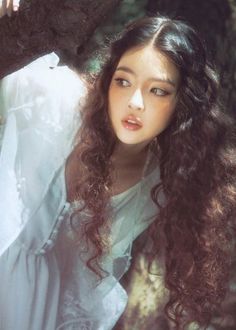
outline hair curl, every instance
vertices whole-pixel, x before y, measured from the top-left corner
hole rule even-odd
[[[110,54],[101,71],[89,89],[87,100],[82,110],[82,125],[79,131],[79,140],[76,148],[80,176],[77,182],[77,198],[83,201],[83,207],[89,210],[90,218],[85,227],[85,236],[94,248],[94,254],[88,262],[88,266],[93,269],[96,274],[101,275],[100,258],[109,248],[110,213],[109,206],[110,193],[108,188],[111,184],[111,157],[116,140],[108,116],[108,90],[112,76],[121,57],[126,51],[134,47],[152,44],[154,48],[163,54],[174,63],[179,70],[181,78],[176,109],[172,120],[167,129],[158,136],[155,147],[160,159],[161,183],[152,188],[151,197],[161,211],[152,225],[150,231],[154,244],[153,253],[149,261],[151,265],[160,248],[159,233],[163,232],[165,240],[164,248],[165,258],[165,284],[171,294],[165,310],[169,319],[173,320],[176,328],[181,330],[193,320],[201,326],[209,324],[213,314],[219,307],[226,293],[229,280],[229,272],[234,250],[236,181],[235,138],[232,121],[222,110],[218,100],[218,79],[212,65],[208,62],[203,44],[195,30],[183,21],[170,19],[166,17],[152,17],[139,20],[132,24],[112,43]],[[166,203],[163,207],[158,204],[158,195],[161,189],[166,193]]]

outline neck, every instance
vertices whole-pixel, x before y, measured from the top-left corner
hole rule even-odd
[[[137,144],[139,145],[130,145],[118,143],[116,146],[112,156],[112,159],[115,164],[121,166],[121,165],[126,166],[132,165],[135,164],[135,165],[144,163],[146,159],[148,149],[148,145],[142,146],[144,145]]]

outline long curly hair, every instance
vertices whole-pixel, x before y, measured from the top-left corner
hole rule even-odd
[[[112,215],[109,207],[112,163],[110,159],[113,152],[116,140],[108,115],[108,90],[113,74],[122,55],[129,49],[150,44],[174,63],[180,72],[181,80],[178,92],[178,101],[174,115],[167,129],[156,138],[153,148],[160,160],[161,183],[153,187],[150,196],[161,211],[149,229],[154,245],[149,264],[156,258],[160,248],[160,232],[164,237],[162,242],[165,258],[165,285],[169,292],[169,298],[165,310],[166,314],[174,323],[175,329],[184,329],[192,320],[205,327],[210,321],[215,311],[219,309],[228,288],[230,268],[234,252],[236,184],[235,178],[236,170],[235,138],[232,120],[222,110],[218,100],[218,78],[213,67],[207,59],[205,47],[195,30],[182,20],[174,20],[167,17],[160,16],[141,19],[127,26],[123,33],[113,41],[100,73],[96,77],[88,89],[88,96],[82,110],[82,123],[78,135],[78,143],[75,150],[78,162],[78,178],[76,182],[76,198],[83,202],[81,209],[74,212],[80,212],[85,209],[89,211],[89,219],[85,220],[84,235],[92,247],[93,253],[87,264],[100,277],[103,271],[99,262],[104,254],[109,252],[109,235]],[[161,190],[166,194],[166,205],[158,205],[158,196]]]

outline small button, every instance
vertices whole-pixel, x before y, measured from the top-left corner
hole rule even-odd
[[[42,248],[43,249],[40,249],[37,253],[37,255],[41,255],[46,253],[46,250]]]
[[[52,233],[52,234],[56,236],[58,233],[60,231],[56,228],[55,228]]]
[[[66,210],[70,207],[70,203],[68,202],[66,202],[64,206],[64,210],[65,208]]]
[[[47,246],[51,247],[54,243],[52,239],[50,239],[46,242]]]

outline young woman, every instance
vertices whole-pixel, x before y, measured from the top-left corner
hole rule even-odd
[[[1,83],[2,141],[0,164],[0,204],[1,212],[0,249],[0,329],[38,330],[67,329],[112,329],[125,308],[128,296],[118,281],[129,268],[132,243],[136,237],[149,227],[152,250],[150,264],[155,257],[162,266],[165,285],[169,292],[165,311],[174,328],[182,329],[193,321],[200,326],[208,325],[214,313],[218,309],[228,290],[230,278],[229,271],[234,251],[235,187],[235,143],[230,119],[221,111],[217,99],[217,77],[206,57],[206,52],[196,32],[184,22],[163,17],[141,19],[128,26],[111,46],[111,50],[100,73],[92,85],[84,86],[77,74],[66,67],[57,66],[58,59],[55,54],[47,55],[3,79]]]

